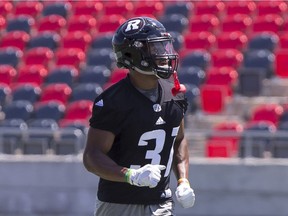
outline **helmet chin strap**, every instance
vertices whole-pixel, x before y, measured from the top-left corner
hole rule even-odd
[[[185,85],[181,84],[180,84],[177,73],[175,70],[173,73],[174,85],[174,86],[171,90],[172,94],[175,96],[180,93],[184,93],[186,92],[186,88]]]

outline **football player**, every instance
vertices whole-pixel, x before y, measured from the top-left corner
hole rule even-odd
[[[172,169],[178,180],[178,185],[176,191],[176,198],[185,209],[194,206],[195,196],[188,179],[189,159],[188,145],[184,135],[184,117],[187,107],[184,85],[179,84],[177,77],[178,55],[173,48],[173,39],[160,22],[154,19],[146,17],[136,17],[128,20],[119,27],[115,33],[112,42],[118,67],[130,69],[127,77],[108,88],[99,96],[95,100],[86,145],[83,156],[83,162],[87,170],[100,177],[98,188],[95,216],[127,216],[174,215],[174,204],[169,182]]]

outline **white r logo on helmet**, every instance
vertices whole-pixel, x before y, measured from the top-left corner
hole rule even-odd
[[[125,32],[133,30],[137,30],[141,28],[141,24],[140,26],[141,20],[139,19],[135,19],[137,20],[132,20],[128,22],[126,27]]]

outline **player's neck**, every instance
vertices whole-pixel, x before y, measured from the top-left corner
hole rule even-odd
[[[150,75],[146,75],[136,72],[130,72],[130,79],[132,83],[136,88],[144,90],[154,89],[157,88],[158,84],[158,78],[156,76]]]

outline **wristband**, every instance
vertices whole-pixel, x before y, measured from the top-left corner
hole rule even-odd
[[[129,182],[130,179],[131,171],[132,170],[128,169],[125,174],[125,181],[130,184],[130,180]]]
[[[189,180],[186,178],[180,178],[178,181],[178,185],[180,185],[180,184],[185,182],[186,183],[190,185]]]

